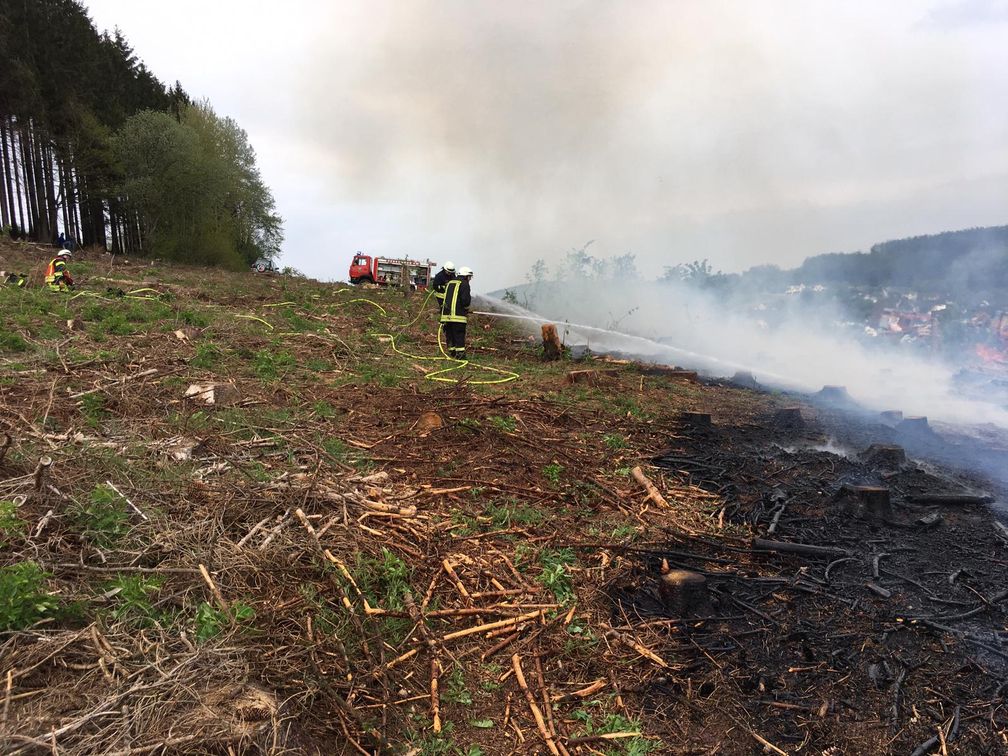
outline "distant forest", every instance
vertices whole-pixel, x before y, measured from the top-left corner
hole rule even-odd
[[[966,287],[976,290],[1008,289],[1008,225],[947,232],[888,241],[872,246],[869,252],[823,254],[809,258],[791,274],[793,278],[805,282],[829,283],[876,287],[886,286],[936,292]]]
[[[0,3],[0,225],[9,236],[53,244],[61,233],[82,246],[99,245],[119,254],[148,255],[181,261],[237,267],[278,254],[282,240],[282,222],[269,189],[263,184],[246,134],[233,120],[216,115],[207,102],[194,103],[178,82],[167,88],[143,65],[120,32],[99,34],[81,4],[75,0],[22,0]]]

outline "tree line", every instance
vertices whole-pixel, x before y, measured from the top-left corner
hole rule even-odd
[[[238,267],[279,253],[283,235],[273,196],[261,179],[247,134],[231,119],[218,116],[208,102],[194,102],[178,82],[167,88],[139,59],[119,30],[99,34],[78,0],[19,0],[0,4],[0,176],[0,226],[13,237],[53,244],[61,234],[83,246],[98,245],[118,254],[149,255],[171,260]]]

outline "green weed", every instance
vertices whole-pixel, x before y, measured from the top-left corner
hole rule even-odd
[[[28,351],[30,346],[26,340],[18,333],[12,331],[0,330],[0,352],[21,352]]]
[[[567,605],[576,597],[568,568],[577,562],[572,548],[564,548],[555,550],[544,550],[540,555],[540,563],[542,567],[542,572],[539,577],[539,582],[547,589],[553,593],[558,603]]]
[[[488,503],[484,512],[489,516],[494,529],[507,529],[516,524],[526,526],[540,524],[545,518],[545,514],[540,510],[527,505],[519,505],[515,499],[506,499],[501,501]]]
[[[270,348],[257,351],[253,359],[253,369],[256,375],[264,382],[274,382],[290,373],[296,363],[294,356],[285,351],[275,351]]]
[[[564,468],[560,465],[556,463],[551,463],[551,464],[544,466],[542,470],[544,477],[554,485],[558,484]]]
[[[58,606],[56,599],[46,591],[45,582],[48,576],[34,561],[23,561],[0,568],[0,631],[20,630],[28,627],[54,613]]]
[[[141,626],[147,626],[157,623],[161,618],[151,603],[149,596],[160,591],[162,583],[161,578],[146,578],[141,576],[125,575],[119,575],[104,586],[104,593],[116,592],[111,598],[116,606],[111,613],[115,619],[125,619]]]
[[[617,526],[612,530],[611,536],[614,540],[633,539],[638,535],[639,530],[638,526],[632,523],[624,523]]]
[[[603,440],[607,448],[611,451],[616,451],[626,448],[628,445],[627,439],[622,435],[613,433],[605,434],[604,433]]]
[[[10,538],[20,536],[26,528],[26,524],[18,515],[16,502],[12,501],[0,501],[0,544],[7,543]]]
[[[329,419],[336,416],[336,410],[328,403],[324,401],[316,401],[313,406],[313,410],[316,416],[320,419]]]
[[[98,428],[107,415],[105,404],[105,397],[101,394],[97,392],[92,392],[79,398],[79,407],[82,415],[89,426],[93,428]]]
[[[97,485],[90,495],[89,502],[78,510],[76,519],[85,537],[92,541],[101,548],[109,548],[128,532],[129,526],[125,503],[115,491],[104,485]]]
[[[580,708],[572,713],[572,718],[583,723],[584,735],[600,735],[623,732],[640,732],[640,723],[618,714],[609,714],[597,725],[593,715],[587,708]],[[661,744],[654,740],[640,736],[619,741],[620,744],[616,750],[607,751],[607,756],[616,756],[620,754],[627,756],[645,756],[655,750]]]
[[[218,608],[206,602],[201,602],[197,609],[195,620],[196,636],[199,641],[206,641],[219,635],[222,631],[231,626],[249,625],[255,619],[255,612],[252,607],[241,602],[236,602],[226,611]]]
[[[517,430],[517,422],[515,417],[511,416],[506,417],[496,416],[490,416],[487,420],[491,426],[502,432],[513,433]]]
[[[467,706],[472,705],[473,701],[472,696],[466,686],[463,671],[461,665],[456,665],[450,674],[445,679],[445,688],[444,699],[449,702]]]
[[[212,342],[201,342],[196,345],[195,353],[194,357],[190,360],[190,365],[200,368],[209,369],[216,367],[219,363],[223,354]]]

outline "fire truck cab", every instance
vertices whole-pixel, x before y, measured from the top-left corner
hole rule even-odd
[[[400,286],[406,283],[411,288],[421,291],[426,290],[432,278],[432,270],[435,265],[432,261],[420,261],[403,258],[391,258],[367,255],[358,251],[352,259],[349,270],[349,279],[352,284],[369,283],[383,285]]]

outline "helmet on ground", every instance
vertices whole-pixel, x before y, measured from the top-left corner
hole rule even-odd
[[[447,261],[442,264],[443,269],[449,272],[455,272],[455,267],[454,263],[450,261]]]
[[[458,275],[461,277],[469,277],[473,275],[473,271],[469,268],[464,266],[458,270]]]

